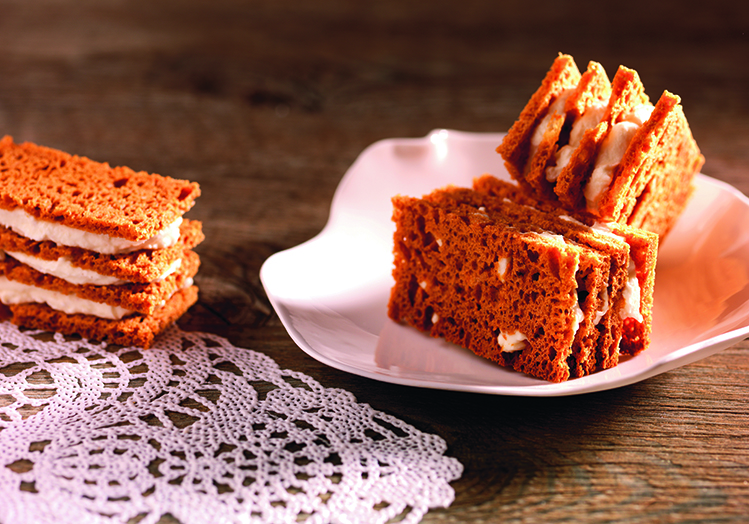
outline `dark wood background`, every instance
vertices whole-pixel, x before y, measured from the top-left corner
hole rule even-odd
[[[706,360],[625,388],[585,396],[547,399],[512,398],[416,389],[372,381],[331,369],[306,356],[293,344],[270,307],[257,277],[262,262],[271,254],[313,237],[325,224],[333,191],[348,167],[366,146],[385,137],[421,137],[434,128],[495,132],[507,130],[559,51],[570,53],[583,68],[590,59],[601,62],[612,75],[620,63],[637,69],[652,99],[667,89],[680,95],[695,136],[707,159],[703,172],[749,192],[749,3],[726,0],[692,2],[631,0],[610,8],[600,1],[407,1],[71,0],[1,0],[0,5],[0,133],[104,161],[199,182],[204,193],[189,216],[203,221],[207,239],[201,246],[200,301],[180,323],[183,329],[208,331],[228,338],[235,345],[265,352],[283,366],[309,374],[325,386],[348,389],[366,403],[446,439],[449,452],[466,466],[450,509],[430,511],[422,522],[740,522],[749,520],[749,344],[745,341]]]

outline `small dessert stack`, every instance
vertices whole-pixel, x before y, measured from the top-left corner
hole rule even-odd
[[[197,299],[197,288],[192,281],[201,262],[192,249],[204,239],[200,222],[183,218],[201,192],[196,183],[109,165],[30,143],[17,144],[7,135],[0,142],[0,249],[3,255],[0,265],[0,301],[11,321],[19,326],[59,332],[126,346],[152,347],[156,337],[181,316]]]
[[[620,65],[611,83],[600,63],[592,62],[582,75],[571,56],[559,54],[541,85],[531,98],[497,149],[511,175],[523,188],[539,197],[552,200],[565,209],[594,216],[603,222],[617,222],[649,230],[663,236],[669,231],[683,210],[693,190],[692,180],[702,167],[704,159],[693,137],[678,96],[665,90],[655,105],[651,103],[636,71]]]

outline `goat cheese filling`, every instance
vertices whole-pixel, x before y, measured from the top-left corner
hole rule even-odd
[[[57,244],[73,247],[77,247],[103,254],[119,254],[144,249],[158,249],[170,247],[178,241],[180,234],[181,217],[177,218],[174,222],[150,238],[143,241],[134,241],[112,236],[84,231],[44,220],[39,220],[20,208],[10,210],[0,209],[0,225],[12,230],[18,234],[35,241],[51,241]]]
[[[62,279],[70,283],[80,285],[120,285],[130,283],[127,281],[119,278],[98,273],[94,271],[73,266],[69,258],[65,257],[61,257],[56,260],[47,260],[25,254],[25,253],[6,251],[5,253],[20,262],[42,273],[54,276]],[[177,259],[154,281],[159,281],[164,279],[179,269],[181,265],[181,259]]]
[[[126,308],[106,304],[25,284],[8,279],[4,276],[0,276],[0,302],[6,305],[13,305],[27,303],[40,303],[67,314],[84,314],[112,320],[119,320],[136,312]],[[193,279],[187,277],[183,289],[189,287],[193,284]],[[165,299],[161,304],[162,308],[165,303]]]

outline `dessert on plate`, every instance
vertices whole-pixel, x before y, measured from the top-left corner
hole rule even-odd
[[[55,331],[118,344],[151,347],[157,336],[180,317],[197,299],[197,288],[192,281],[201,263],[193,248],[204,239],[200,222],[183,218],[201,192],[196,183],[109,165],[30,143],[17,144],[7,135],[0,142],[0,272],[0,300],[10,321],[24,327]]]
[[[693,179],[705,161],[694,139],[677,96],[665,90],[655,104],[651,102],[636,71],[621,66],[611,81],[600,64],[592,61],[582,73],[570,55],[560,54],[497,149],[515,183],[487,175],[477,177],[471,188],[443,187],[421,197],[394,196],[394,281],[388,306],[388,317],[461,346],[516,371],[556,383],[617,366],[621,357],[636,355],[648,347],[652,329],[652,306],[658,245],[682,213],[693,190]]]
[[[398,196],[393,199],[396,230],[394,237],[394,282],[388,307],[389,317],[457,344],[506,367],[556,383],[615,366],[622,354],[634,355],[647,347],[651,329],[654,274],[658,235],[619,224],[586,223],[560,213],[544,211],[513,200],[511,190],[501,196],[466,188],[451,187],[437,190],[421,198]]]

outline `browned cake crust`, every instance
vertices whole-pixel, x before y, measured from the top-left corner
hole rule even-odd
[[[69,315],[55,310],[43,304],[31,303],[7,306],[12,315],[10,319],[14,324],[27,328],[58,332],[68,335],[79,335],[88,339],[103,341],[124,346],[138,346],[146,349],[152,347],[157,336],[173,323],[197,301],[198,290],[195,285],[179,291],[162,307],[150,315],[136,314],[120,320],[103,319],[88,315]]]
[[[68,257],[72,265],[79,268],[94,271],[101,274],[114,277],[130,282],[146,284],[159,278],[175,260],[182,257],[185,249],[191,249],[204,240],[202,225],[199,221],[185,219],[180,227],[180,237],[178,243],[168,248],[153,250],[142,250],[116,255],[106,255],[83,249],[59,245],[49,241],[37,242],[21,236],[6,228],[0,227],[0,250],[22,253],[47,260],[56,260],[62,257]]]
[[[648,347],[652,330],[652,312],[656,265],[659,242],[659,236],[655,233],[638,228],[616,223],[607,223],[606,227],[615,235],[621,238],[628,246],[628,257],[634,262],[637,278],[641,288],[640,299],[640,311],[644,320],[640,322],[626,321],[618,349],[607,351],[603,345],[599,355],[599,362],[605,362],[604,367],[610,367],[618,361],[618,353],[629,355],[637,354]],[[501,199],[508,199],[521,205],[536,208],[548,214],[559,216],[571,215],[573,219],[586,227],[595,226],[599,219],[587,213],[572,213],[559,207],[555,202],[541,199],[521,190],[519,186],[489,175],[484,175],[474,180],[473,187],[477,192]],[[577,232],[567,231],[571,238],[589,245],[605,242],[599,235],[594,235],[577,226]],[[618,264],[622,264],[621,253],[612,259]],[[617,292],[612,289],[609,296],[614,297]],[[611,282],[614,286],[619,287],[617,283]],[[607,248],[611,252],[613,245]],[[612,275],[617,273],[612,269]]]
[[[107,164],[29,143],[15,144],[10,136],[6,136],[0,142],[0,208],[8,210],[19,208],[40,219],[91,232],[137,241],[145,240],[166,227],[192,207],[200,192],[198,184],[163,176],[134,171],[126,167],[111,167]]]
[[[130,284],[103,286],[89,285],[75,285],[56,277],[39,272],[7,256],[0,264],[0,272],[9,279],[25,284],[78,297],[113,306],[118,306],[147,315],[154,313],[160,307],[162,303],[178,290],[184,287],[188,278],[192,278],[197,273],[200,263],[198,255],[190,250],[185,250],[182,263],[179,270],[162,280],[146,284]]]
[[[391,292],[388,313],[390,317],[467,348],[502,365],[546,380],[561,381],[611,367],[618,363],[621,339],[628,336],[625,353],[634,353],[645,347],[649,341],[655,252],[658,236],[644,232],[645,244],[639,247],[618,229],[602,235],[580,222],[463,188],[436,190],[420,199],[401,197],[393,198],[396,231],[394,237],[394,286]],[[622,320],[624,300],[623,287],[628,277],[630,254],[636,262],[644,298],[640,306],[643,322]],[[518,331],[527,336],[526,347],[517,351],[503,351],[497,339],[499,333],[510,334]],[[579,327],[575,331],[575,311],[579,307]]]
[[[588,65],[573,93],[567,101],[565,105],[565,112],[569,116],[575,118],[580,117],[588,108],[597,103],[606,101],[611,97],[612,87],[605,70],[601,64],[597,62],[591,61]]]
[[[531,154],[530,139],[536,127],[547,113],[550,104],[563,92],[576,86],[580,80],[581,75],[572,57],[564,54],[559,54],[537,91],[533,95],[497,149],[505,161],[505,165],[512,177],[520,183],[529,187],[533,187],[525,176],[525,169]],[[559,130],[564,122],[557,122],[555,129]],[[536,186],[536,190],[543,191],[543,187]]]

